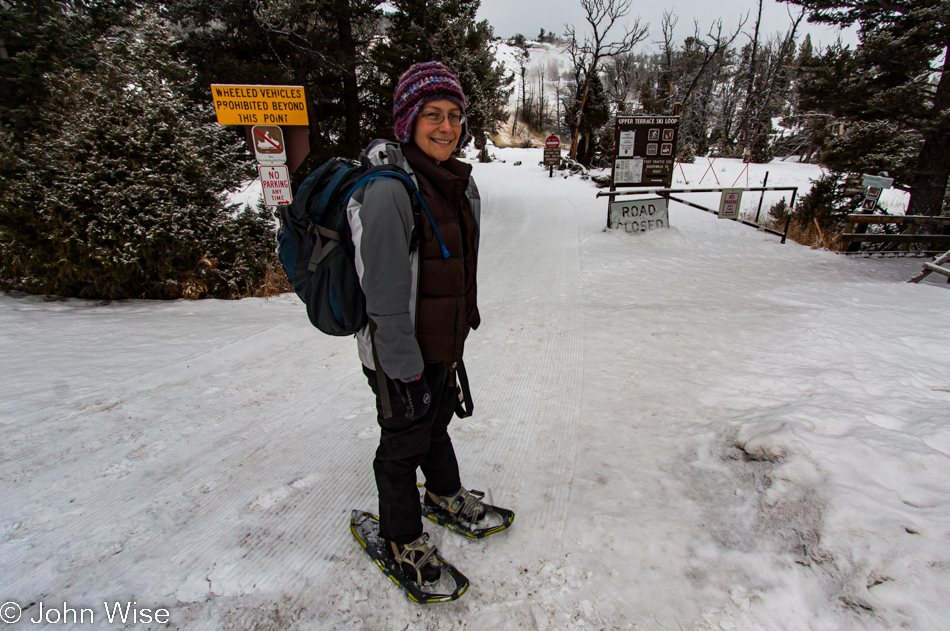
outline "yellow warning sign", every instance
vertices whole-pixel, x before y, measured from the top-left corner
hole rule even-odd
[[[303,86],[244,85],[212,84],[211,89],[218,123],[224,125],[309,125]]]

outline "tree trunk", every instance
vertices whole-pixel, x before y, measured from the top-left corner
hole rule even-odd
[[[310,142],[310,155],[318,153],[321,148],[321,131],[315,105],[308,83],[306,67],[306,61],[301,53],[298,51],[291,54],[291,65],[295,83],[304,87],[304,92],[307,111]]]
[[[544,79],[545,66],[542,62],[539,74],[539,96],[538,117],[537,121],[538,129],[541,133],[545,133],[545,118]]]
[[[944,202],[948,180],[950,176],[950,141],[944,126],[936,125],[937,129],[926,129],[923,134],[924,142],[918,157],[918,174],[911,185],[911,198],[907,211],[907,215],[939,215]],[[939,120],[941,114],[950,109],[950,44],[945,51],[945,59],[941,78],[938,84],[930,116],[931,120]]]
[[[743,148],[750,147],[752,142],[751,135],[751,127],[753,120],[751,113],[755,96],[756,62],[759,40],[763,0],[759,0],[758,5],[758,12],[750,54],[749,65],[749,74],[746,87],[746,98],[737,134]]]
[[[578,111],[575,130],[571,148],[570,157],[573,161],[577,159],[578,141],[583,112],[589,92],[590,82],[590,74],[588,74],[585,83],[585,88],[580,106]]]
[[[348,0],[344,0],[338,4],[337,25],[340,49],[340,56],[343,68],[342,79],[343,88],[342,95],[345,124],[343,143],[343,151],[346,157],[357,158],[361,150],[360,136],[361,122],[361,108],[359,100],[359,88],[357,78],[357,53],[353,36]]]

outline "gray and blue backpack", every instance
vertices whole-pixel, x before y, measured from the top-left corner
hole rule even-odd
[[[366,302],[354,264],[355,254],[346,210],[349,200],[358,189],[377,177],[392,177],[403,183],[411,200],[417,235],[420,227],[419,208],[423,209],[433,227],[432,216],[412,180],[403,170],[391,165],[369,166],[344,158],[331,158],[308,176],[300,186],[292,204],[278,207],[277,214],[281,224],[277,235],[279,258],[293,288],[305,305],[311,323],[324,333],[338,336],[353,335],[367,324]],[[441,237],[435,228],[436,236],[441,244]],[[443,254],[449,256],[443,243]]]

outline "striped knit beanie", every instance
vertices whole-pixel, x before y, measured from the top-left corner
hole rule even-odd
[[[466,107],[466,99],[458,78],[445,66],[437,62],[431,61],[416,64],[400,76],[394,95],[394,127],[396,138],[405,144],[411,141],[413,121],[424,103],[429,101],[445,99],[457,104],[464,114]],[[468,124],[463,123],[457,146],[462,147],[468,135]]]

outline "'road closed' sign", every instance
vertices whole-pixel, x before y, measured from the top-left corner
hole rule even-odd
[[[668,203],[665,198],[651,198],[610,202],[610,227],[621,228],[631,233],[639,233],[669,227],[668,212]]]

